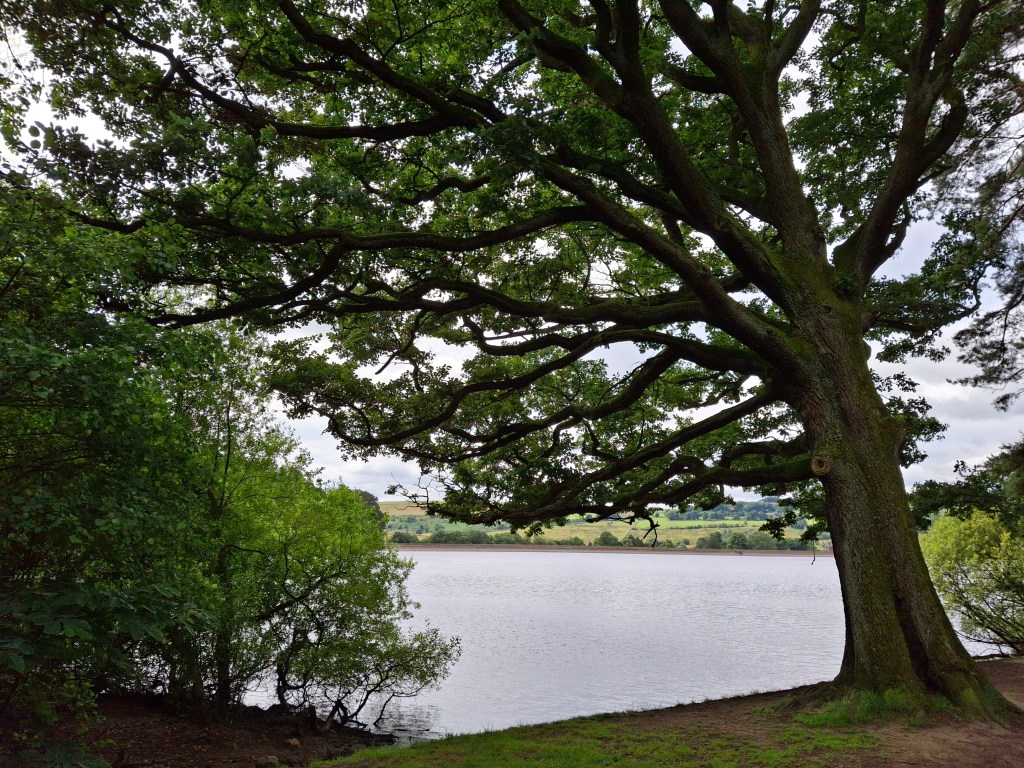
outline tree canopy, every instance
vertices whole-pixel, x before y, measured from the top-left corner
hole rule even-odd
[[[118,234],[134,253],[134,287],[110,295],[108,308],[143,311],[157,324],[180,326],[235,316],[270,327],[316,325],[323,339],[280,342],[276,384],[296,416],[319,412],[350,451],[366,457],[389,451],[417,461],[444,498],[428,497],[437,511],[465,520],[535,526],[575,513],[630,519],[647,517],[652,505],[718,504],[729,485],[776,496],[814,480],[822,484],[820,514],[832,530],[846,604],[848,642],[840,682],[871,687],[922,686],[981,707],[992,691],[972,670],[929,584],[898,466],[921,456],[916,440],[937,431],[905,375],[882,381],[867,365],[871,341],[884,361],[943,354],[934,344],[939,329],[978,310],[982,276],[1011,259],[992,212],[993,188],[980,182],[1001,157],[1020,104],[1021,4],[1008,0],[807,0],[797,3],[481,0],[441,3],[316,0],[122,4],[0,1],[18,61],[8,72],[3,132],[36,182],[58,190],[79,221]],[[918,270],[902,279],[885,273],[911,226],[925,217],[942,220],[946,232]],[[58,119],[32,125],[25,109],[42,99]],[[90,114],[106,133],[98,140],[71,122]],[[186,305],[165,301],[167,284],[190,289]]]
[[[979,466],[973,467],[961,462],[957,467],[959,480],[944,483],[929,481],[916,485],[912,497],[916,515],[920,518],[935,517],[945,514],[964,519],[976,512],[982,512],[997,519],[1001,524],[1009,528],[1016,528],[1024,518],[1024,440],[1004,447],[1001,452],[989,458]]]
[[[188,480],[188,432],[170,416],[161,372],[171,371],[183,360],[206,361],[206,348],[194,338],[174,337],[161,346],[153,328],[129,318],[119,322],[95,311],[96,282],[107,282],[117,258],[86,230],[68,227],[55,202],[2,184],[0,214],[3,241],[0,264],[0,608],[0,719],[14,711],[51,712],[53,707],[79,700],[84,685],[97,669],[129,668],[119,637],[159,636],[174,621],[186,626],[194,614],[179,598],[178,582],[161,564],[178,557],[182,540],[192,531],[192,509],[197,495]]]

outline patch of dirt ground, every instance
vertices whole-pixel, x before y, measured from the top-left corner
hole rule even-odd
[[[297,727],[294,718],[273,715],[252,708],[239,711],[229,722],[202,722],[164,710],[157,701],[136,697],[119,697],[99,702],[103,721],[90,729],[88,737],[104,745],[97,751],[116,768],[250,768],[272,764],[265,758],[274,757],[283,765],[302,766],[311,761],[344,755],[371,744],[389,740],[349,728],[323,735],[309,727]],[[969,721],[953,716],[937,717],[924,726],[912,726],[898,719],[857,726],[857,730],[878,740],[877,747],[848,751],[831,763],[832,768],[872,768],[890,766],[902,768],[1024,768],[1024,712],[1012,715],[1005,725]],[[637,726],[654,732],[677,729],[721,734],[733,740],[762,745],[775,744],[790,721],[789,714],[770,711],[788,692],[776,692],[714,701],[626,715]],[[1024,708],[1024,659],[979,661],[994,683],[1009,699]]]
[[[882,765],[903,766],[930,766],[948,768],[1024,768],[1024,714],[1017,713],[1004,725],[967,721],[950,717],[930,726],[916,727],[895,723],[880,724],[877,728],[878,736],[884,746],[886,761]],[[997,688],[1009,699],[1024,709],[1024,659],[979,661]],[[854,763],[851,765],[871,765],[871,763]]]
[[[100,697],[98,704],[101,721],[88,729],[84,739],[95,747],[89,751],[106,759],[113,768],[250,768],[277,765],[304,766],[313,761],[344,756],[364,747],[392,743],[393,739],[352,728],[336,728],[324,733],[293,716],[279,715],[254,707],[239,707],[226,719],[199,718],[171,711],[156,697],[130,696]]]
[[[877,740],[877,747],[849,751],[830,763],[831,768],[883,768],[889,766],[904,768],[1024,768],[1024,713],[1015,713],[1003,724],[976,722],[952,715],[930,718],[925,725],[910,725],[905,717],[855,726],[856,730]],[[786,697],[787,691],[713,701],[641,713],[637,717],[652,730],[695,729],[722,734],[737,741],[766,745],[776,743],[789,720],[788,713],[771,711],[772,707]],[[1024,708],[1024,659],[1001,659],[978,662],[999,690],[1018,706]]]

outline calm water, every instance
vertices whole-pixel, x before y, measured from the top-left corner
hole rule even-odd
[[[413,701],[393,702],[384,730],[404,728],[436,734],[471,732],[608,711],[651,708],[751,692],[785,688],[831,678],[838,672],[843,648],[843,617],[836,566],[833,559],[804,557],[667,555],[620,553],[437,551],[404,552],[417,563],[407,586],[422,608],[416,613],[444,632],[462,638],[463,656],[439,690],[426,692]]]

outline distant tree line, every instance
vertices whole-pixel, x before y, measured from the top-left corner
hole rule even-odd
[[[490,534],[481,529],[470,529],[468,530],[438,530],[423,539],[407,531],[396,531],[391,534],[391,542],[399,544],[407,543],[492,545],[585,546],[586,542],[578,536],[562,539],[547,539],[543,537],[529,537],[515,533],[501,532]]]
[[[558,539],[551,539],[544,537],[531,537],[505,532],[492,534],[480,529],[437,531],[422,539],[408,531],[396,531],[391,534],[391,542],[398,544],[417,543],[426,544],[495,545],[576,546],[625,547],[653,547],[668,548],[687,547],[690,543],[690,539],[683,539],[678,544],[662,539],[646,538],[630,533],[620,539],[610,531],[603,531],[588,545],[580,536]],[[757,531],[751,533],[735,532],[727,537],[720,531],[715,531],[710,534],[699,538],[695,546],[700,549],[715,549],[798,550],[807,548],[807,542],[795,539],[777,539],[767,532]]]
[[[720,531],[714,531],[708,535],[698,538],[695,545],[697,549],[761,550],[802,550],[808,548],[808,543],[798,539],[777,539],[766,531],[756,531],[748,533],[736,531],[727,536]]]
[[[780,514],[777,498],[770,497],[755,501],[739,501],[729,504],[720,504],[710,509],[702,509],[691,505],[683,509],[675,508],[669,509],[664,512],[666,519],[674,520],[767,520]]]

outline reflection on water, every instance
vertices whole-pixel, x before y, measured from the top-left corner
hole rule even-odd
[[[621,553],[554,552],[420,551],[405,553],[417,563],[407,586],[422,607],[416,614],[444,632],[462,638],[463,656],[439,690],[426,692],[413,700],[394,702],[380,728],[428,735],[479,731],[608,711],[651,708],[745,693],[785,688],[825,680],[837,674],[843,650],[843,617],[837,573],[833,559],[804,557],[665,555]]]

